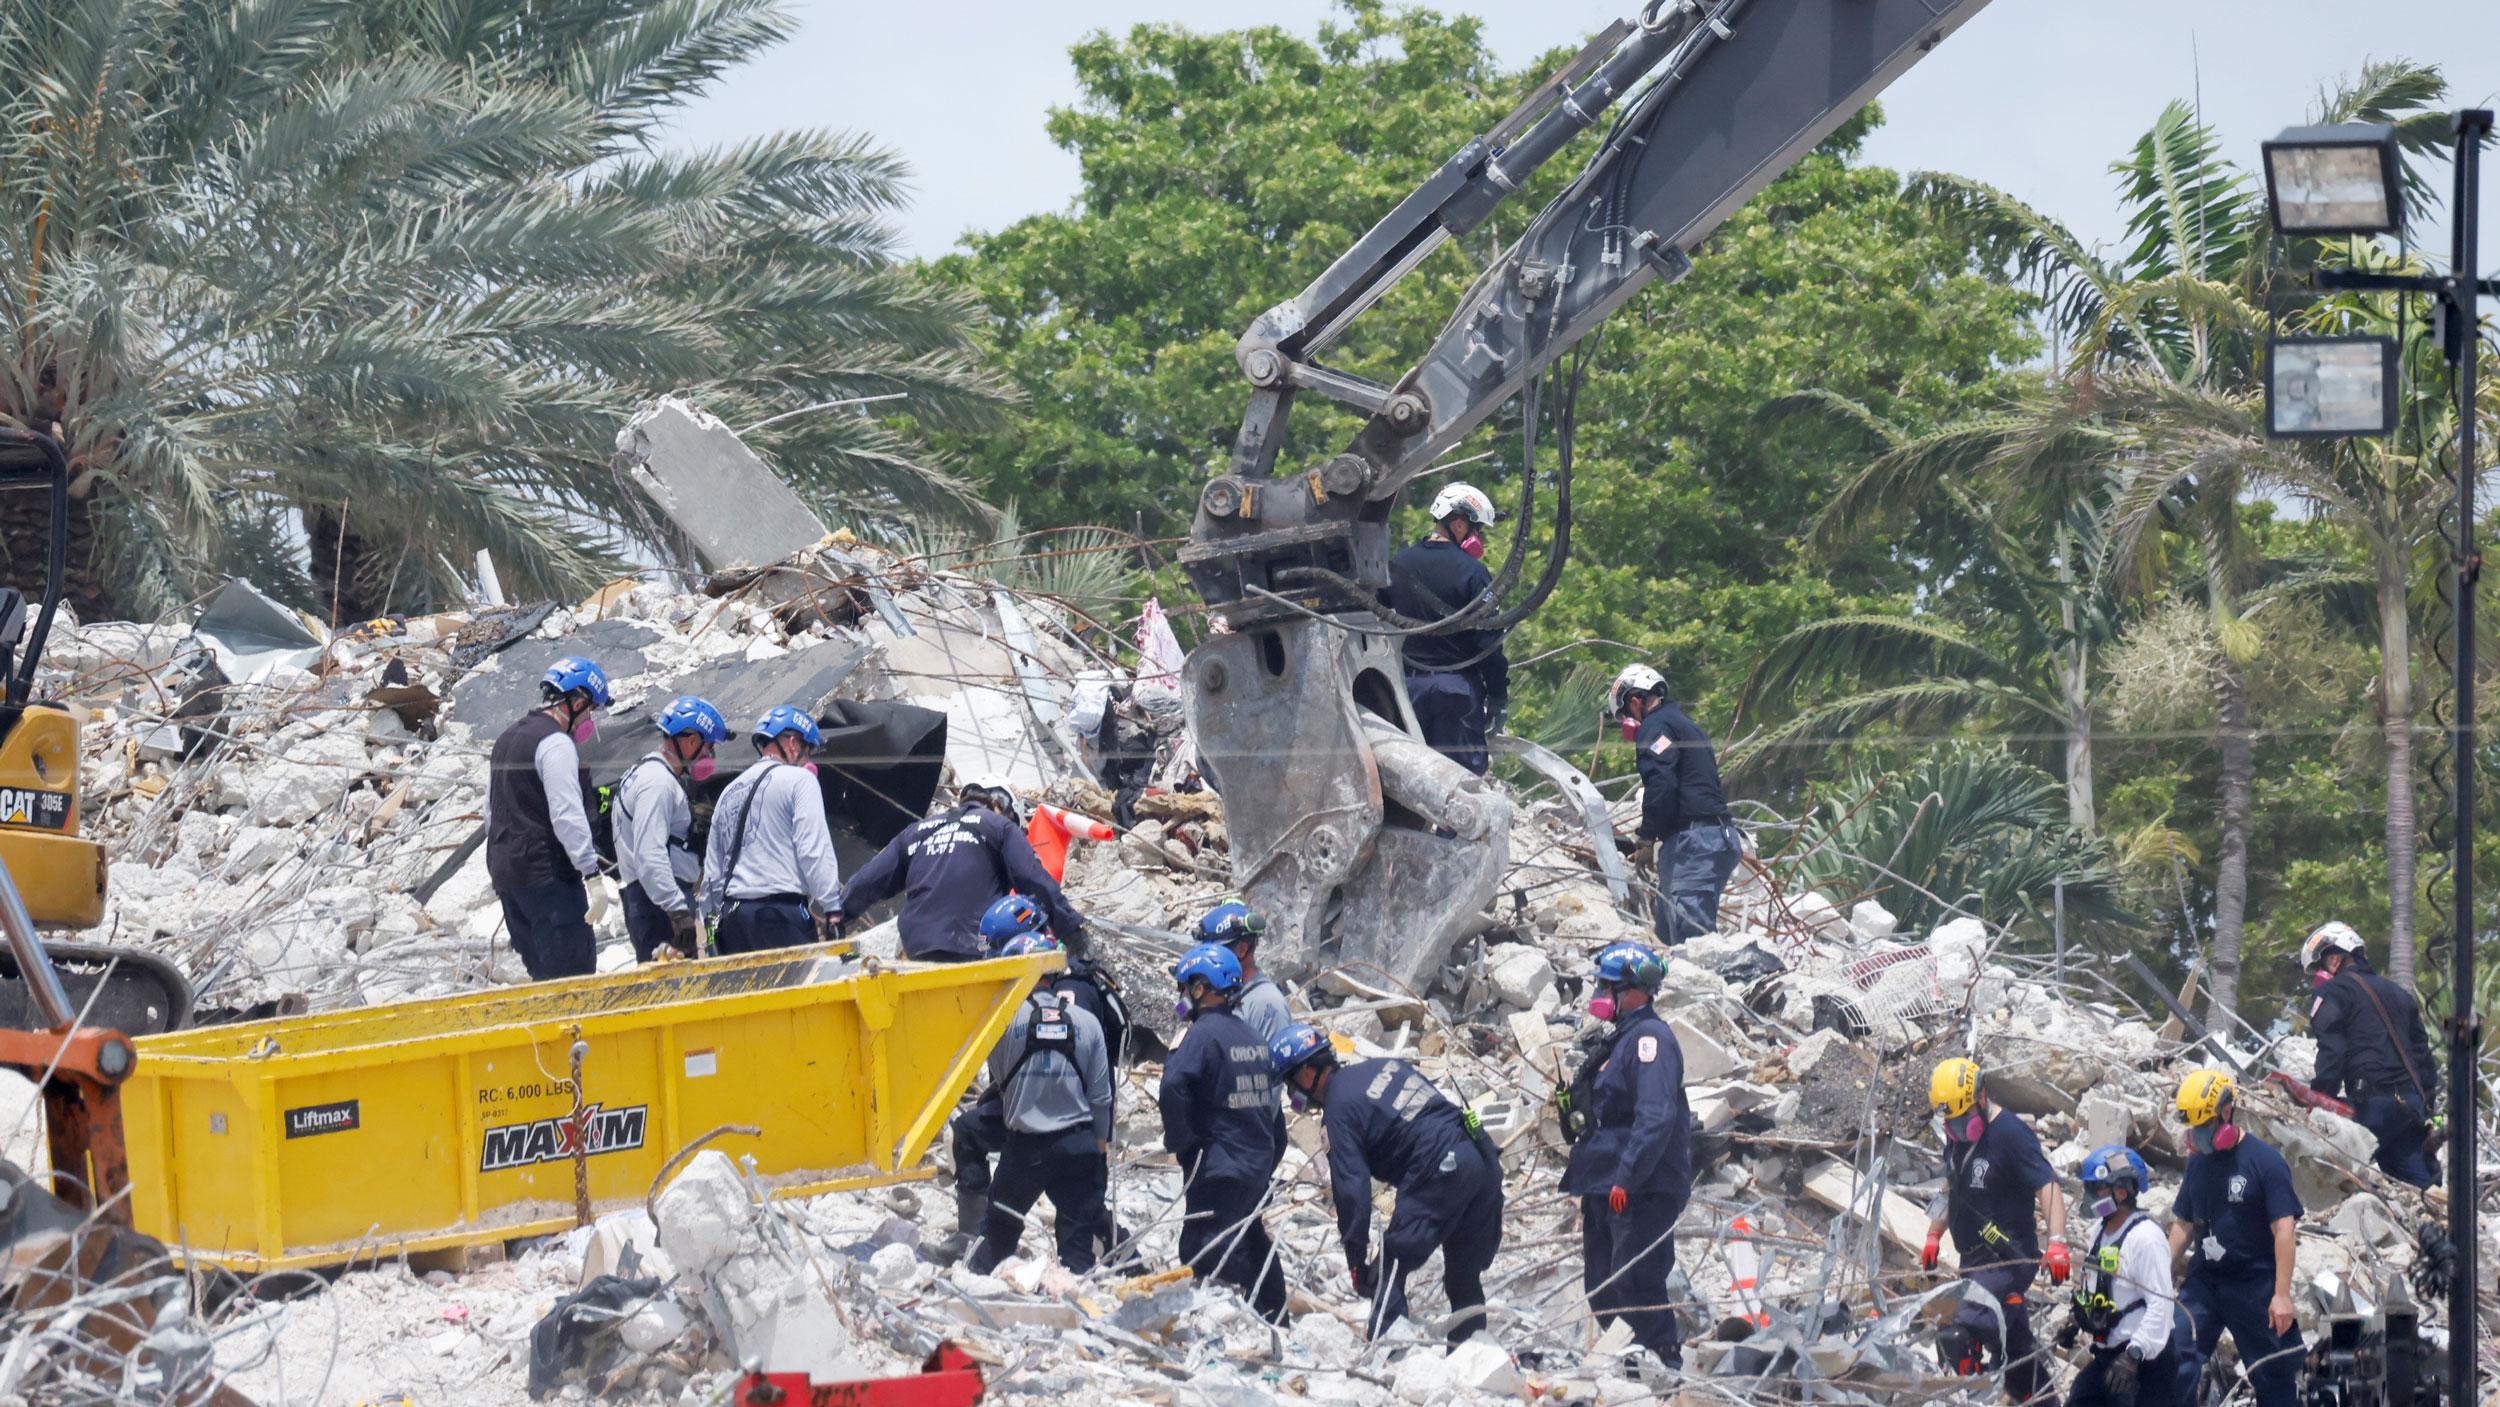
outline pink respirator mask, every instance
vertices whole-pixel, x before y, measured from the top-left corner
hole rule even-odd
[[[1486,546],[1481,536],[1472,533],[1458,544],[1464,553],[1474,559],[1480,560],[1485,556]]]

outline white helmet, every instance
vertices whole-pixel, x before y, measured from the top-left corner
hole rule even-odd
[[[2320,966],[2330,954],[2338,952],[2357,957],[2365,952],[2364,941],[2354,929],[2341,921],[2329,921],[2312,931],[2302,945],[2300,956],[2303,970],[2313,970]]]
[[[1465,482],[1453,482],[1442,488],[1433,498],[1429,511],[1435,523],[1444,522],[1452,516],[1464,516],[1478,526],[1492,526],[1497,520],[1496,510],[1490,498],[1480,490]]]
[[[1659,671],[1645,664],[1634,664],[1625,667],[1608,688],[1607,699],[1608,709],[1611,714],[1619,716],[1626,713],[1629,699],[1634,695],[1665,690],[1665,680]]]
[[[961,785],[958,789],[958,802],[981,802],[989,805],[1012,823],[1022,824],[1020,801],[1014,791],[1003,779],[992,776],[985,776]]]

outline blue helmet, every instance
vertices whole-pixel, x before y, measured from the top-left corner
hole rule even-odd
[[[697,735],[705,742],[716,745],[725,741],[729,735],[728,725],[720,712],[709,701],[693,696],[682,696],[671,700],[656,716],[656,726],[665,736],[676,737],[691,733]]]
[[[1039,931],[1044,926],[1045,916],[1035,900],[1021,894],[1011,893],[996,900],[987,907],[980,921],[980,931],[986,945],[994,952],[1002,952],[1009,940]]]
[[[1595,960],[1596,977],[1601,982],[1611,985],[1629,985],[1654,995],[1664,981],[1665,961],[1653,948],[1641,943],[1626,940],[1610,944],[1598,953]]]
[[[1227,902],[1212,910],[1202,918],[1198,926],[1198,934],[1202,942],[1224,944],[1256,941],[1264,932],[1267,925],[1264,917],[1241,902]]]
[[[1179,989],[1186,992],[1192,981],[1204,979],[1217,993],[1230,994],[1240,989],[1243,977],[1239,960],[1226,948],[1218,944],[1202,943],[1189,951],[1174,967],[1174,976]]]
[[[751,738],[759,750],[786,734],[796,732],[811,750],[821,745],[822,734],[814,719],[806,713],[790,705],[780,705],[766,712],[752,731]]]
[[[542,676],[541,694],[550,699],[559,699],[577,691],[587,693],[594,707],[607,708],[611,701],[607,676],[595,662],[583,657],[565,657],[555,662]]]
[[[2106,1145],[2092,1151],[2081,1164],[2080,1178],[2087,1187],[2129,1185],[2140,1195],[2149,1185],[2149,1168],[2144,1159],[2129,1147],[2122,1145]]]
[[[1283,1026],[1269,1042],[1269,1050],[1273,1071],[1279,1079],[1286,1078],[1295,1070],[1325,1055],[1333,1061],[1334,1047],[1326,1034],[1311,1024],[1296,1022]]]
[[[1015,935],[996,951],[999,956],[1022,956],[1061,951],[1062,945],[1054,936],[1043,932],[1030,932]]]

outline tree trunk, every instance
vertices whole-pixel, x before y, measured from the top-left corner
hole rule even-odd
[[[318,603],[318,613],[326,617],[333,629],[387,615],[391,558],[380,546],[352,529],[352,508],[336,515],[321,509],[306,509],[304,516],[308,540],[308,564]]]
[[[2252,734],[2248,725],[2246,683],[2238,665],[2225,658],[2218,666],[2221,763],[2221,808],[2220,843],[2216,874],[2215,925],[2207,1010],[2218,1035],[2232,1030],[2224,1016],[2235,1017],[2241,965],[2248,880],[2248,853],[2251,827],[2254,770]]]
[[[2385,836],[2389,906],[2388,968],[2391,979],[2411,989],[2415,976],[2415,911],[2418,840],[2415,792],[2406,565],[2399,546],[2383,542],[2377,555],[2377,601],[2379,618],[2380,708],[2386,755],[2386,803]]]
[[[2070,561],[2071,551],[2061,528],[2060,544],[2061,622],[2068,642],[2056,665],[2061,694],[2061,710],[2066,724],[2065,777],[2069,798],[2070,823],[2087,835],[2097,830],[2088,676],[2088,644],[2081,638]]]
[[[0,582],[24,591],[30,603],[39,602],[45,582],[49,542],[48,496],[28,488],[0,496]],[[92,500],[85,497],[70,498],[64,599],[79,620],[89,622],[116,618],[127,613],[117,608],[118,599],[97,560],[98,537]]]

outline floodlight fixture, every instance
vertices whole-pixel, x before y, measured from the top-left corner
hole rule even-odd
[[[2270,340],[2266,390],[2268,435],[2277,438],[2328,438],[2389,435],[2395,428],[2398,377],[2396,341],[2385,336],[2279,336]]]
[[[2270,216],[2275,230],[2292,235],[2376,235],[2396,232],[2403,222],[2402,159],[2394,127],[2385,124],[2343,123],[2288,128],[2262,146]]]

